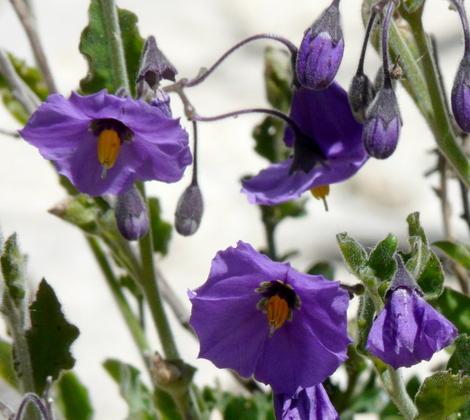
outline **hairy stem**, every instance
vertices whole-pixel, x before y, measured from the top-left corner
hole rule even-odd
[[[412,420],[416,417],[418,413],[416,408],[413,402],[408,394],[402,377],[399,371],[394,369],[388,365],[387,370],[390,380],[390,387],[389,392],[390,396],[406,420]]]

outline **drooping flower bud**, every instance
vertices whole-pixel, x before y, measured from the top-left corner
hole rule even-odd
[[[137,88],[139,96],[145,91],[146,85],[153,90],[157,89],[160,80],[164,79],[174,81],[177,73],[176,69],[157,46],[155,38],[151,36],[146,40],[141,58],[140,66],[137,78]]]
[[[355,118],[359,123],[363,123],[366,118],[366,111],[374,98],[375,92],[373,85],[365,73],[357,73],[352,80],[348,93],[348,97],[351,110]]]
[[[296,74],[297,80],[302,86],[310,89],[319,90],[327,88],[332,82],[339,68],[343,56],[344,48],[344,41],[340,21],[339,0],[333,0],[332,4],[327,8],[305,33],[300,47],[298,52],[296,64]]]
[[[395,93],[390,85],[382,88],[377,94],[374,100],[367,111],[362,138],[363,138],[365,149],[370,156],[379,159],[387,159],[396,149],[399,137],[401,125],[401,118]]]
[[[197,231],[200,225],[203,213],[203,198],[199,186],[195,183],[191,183],[185,190],[177,203],[177,207],[175,213],[175,227],[178,233],[184,236],[191,236]]]
[[[144,236],[149,231],[149,221],[146,207],[140,194],[136,188],[134,187],[125,192],[118,195],[115,208],[115,215],[117,226],[122,236],[128,240],[137,240]]]
[[[464,56],[461,62],[453,85],[452,92],[451,101],[453,113],[457,123],[462,130],[467,133],[470,133],[470,56]]]

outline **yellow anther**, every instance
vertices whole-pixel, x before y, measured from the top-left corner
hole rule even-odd
[[[289,317],[290,311],[287,301],[277,295],[273,295],[275,296],[270,297],[267,303],[267,316],[270,328],[270,333],[271,335],[277,330],[282,327],[285,322]]]
[[[323,201],[325,208],[326,211],[328,211],[328,205],[326,199],[326,198],[329,194],[330,190],[330,187],[327,183],[326,185],[322,185],[315,187],[310,190],[313,197],[317,199],[321,199]]]
[[[118,157],[120,150],[121,145],[121,141],[119,135],[115,130],[111,129],[105,129],[99,134],[98,139],[97,152],[98,150],[98,159],[100,163],[103,167],[105,174],[105,171],[113,167]]]

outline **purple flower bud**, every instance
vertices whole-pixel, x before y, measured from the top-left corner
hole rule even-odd
[[[311,89],[318,90],[327,88],[332,82],[338,70],[343,56],[344,48],[344,41],[340,23],[339,0],[334,0],[331,4],[305,33],[300,47],[298,53],[296,63],[296,72],[297,80],[301,86]]]
[[[395,368],[412,366],[424,360],[430,360],[434,353],[451,344],[457,336],[458,332],[454,325],[438,312],[421,297],[421,293],[414,280],[404,266],[402,260],[398,257],[398,269],[387,297],[385,307],[375,320],[369,333],[366,347],[369,352]]]
[[[470,133],[470,58],[465,55],[460,64],[453,86],[451,100],[453,113],[459,127],[465,132]]]
[[[307,388],[299,388],[294,395],[290,397],[285,394],[273,394],[273,400],[276,419],[281,420],[307,420],[311,419],[320,420],[335,420],[339,419],[338,414],[331,402],[322,384],[320,384]]]
[[[203,198],[199,186],[196,184],[190,184],[185,190],[179,200],[177,206],[175,213],[175,227],[178,233],[184,236],[191,236],[197,231],[200,225],[203,213]]]
[[[135,187],[131,187],[128,191],[118,195],[115,210],[116,223],[122,236],[128,240],[137,240],[144,236],[149,231],[149,222],[146,207],[140,194]]]
[[[353,114],[355,118],[359,123],[363,123],[366,118],[366,111],[372,101],[373,101],[375,93],[373,85],[365,73],[358,73],[353,77],[348,93],[349,103]]]
[[[172,112],[170,106],[170,96],[164,91],[160,89],[157,89],[155,96],[149,104],[153,106],[160,110],[164,117],[172,118]]]
[[[367,111],[366,118],[364,125],[363,136],[362,136],[365,148],[369,156],[379,159],[387,159],[396,149],[399,137],[401,125],[401,120],[397,100],[394,92],[391,86],[384,86],[377,94],[374,100]]]

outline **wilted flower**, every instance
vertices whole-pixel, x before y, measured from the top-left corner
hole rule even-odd
[[[331,4],[312,25],[305,33],[297,55],[296,66],[296,73],[297,79],[301,86],[311,89],[318,90],[324,89],[331,84],[340,66],[344,50],[344,41],[340,23],[339,0],[334,0]]]
[[[454,325],[438,312],[422,298],[419,288],[404,266],[402,260],[398,257],[398,268],[386,301],[385,306],[374,322],[369,334],[366,348],[369,352],[395,368],[411,366],[425,360],[430,360],[434,353],[451,344],[456,337],[458,332]]]
[[[401,123],[401,118],[395,93],[391,85],[386,85],[379,90],[374,100],[367,111],[363,134],[364,145],[368,154],[372,157],[379,159],[384,159],[389,157],[396,149],[400,133]]]
[[[331,402],[322,384],[319,384],[312,387],[306,388],[299,388],[292,397],[285,394],[273,394],[273,398],[275,414],[277,420],[339,420],[338,414]]]
[[[245,378],[254,375],[257,380],[271,385],[275,393],[294,394],[299,387],[307,388],[320,383],[335,371],[347,357],[346,350],[350,341],[347,334],[347,320],[348,294],[335,282],[327,280],[321,276],[304,275],[291,268],[289,264],[274,262],[267,257],[257,252],[249,245],[240,241],[236,247],[221,251],[214,258],[208,280],[201,287],[190,293],[192,308],[190,322],[200,341],[200,357],[210,360],[218,367],[233,369]]]
[[[362,142],[362,127],[354,118],[350,109],[346,92],[334,82],[329,88],[321,91],[314,91],[302,88],[298,89],[294,94],[291,110],[290,117],[298,126],[303,134],[294,138],[293,130],[286,130],[285,142],[289,146],[294,148],[294,156],[282,162],[273,164],[250,179],[243,181],[243,187],[242,192],[246,193],[250,202],[258,204],[271,205],[277,204],[297,198],[306,191],[346,180],[355,174],[367,160],[367,155]]]
[[[135,187],[131,187],[129,190],[118,195],[115,208],[115,216],[117,225],[120,232],[126,240],[136,240],[144,236],[149,231],[149,223],[147,209],[139,192]]]
[[[20,133],[25,140],[38,148],[43,157],[54,162],[60,174],[66,176],[79,191],[95,196],[107,193],[118,194],[128,190],[134,181],[157,180],[165,182],[176,182],[182,177],[185,168],[192,160],[188,144],[187,132],[179,125],[179,120],[165,117],[159,109],[141,101],[109,95],[105,90],[92,95],[83,96],[73,93],[69,99],[57,94],[51,95],[31,117],[26,126]]]

